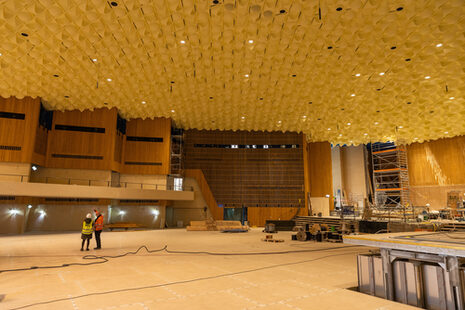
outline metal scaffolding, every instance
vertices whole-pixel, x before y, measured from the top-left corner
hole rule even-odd
[[[171,134],[170,167],[170,176],[181,177],[183,173],[183,142],[184,134],[183,129],[179,128],[172,128]]]
[[[407,153],[405,146],[401,145],[397,145],[393,142],[387,143],[374,143],[371,145],[372,149],[373,181],[375,192],[375,207],[382,209],[388,209],[392,211],[396,210],[405,212],[405,208],[410,206],[409,183]]]

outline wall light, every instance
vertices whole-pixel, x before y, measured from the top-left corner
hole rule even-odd
[[[40,217],[42,217],[46,216],[46,212],[43,210],[39,210],[38,212],[40,213]]]
[[[27,208],[30,209],[32,208],[32,205],[28,205]]]
[[[9,212],[9,214],[13,216],[22,213],[18,210],[16,209],[11,209],[7,212]]]
[[[159,210],[155,210],[157,209],[153,210],[152,211],[151,213],[155,216],[155,217],[159,215]]]
[[[123,216],[124,215],[126,214],[126,211],[121,210],[120,212],[119,210],[119,215]]]
[[[34,165],[30,168],[34,171],[37,171],[38,169],[38,167]]]

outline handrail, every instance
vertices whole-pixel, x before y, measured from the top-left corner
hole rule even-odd
[[[194,191],[193,186],[184,186],[183,184],[182,188],[177,187],[179,186],[152,183],[134,182],[119,182],[116,186],[112,186],[112,181],[105,180],[87,179],[71,178],[46,176],[48,177],[37,177],[33,178],[27,175],[5,174],[0,174],[0,176],[7,176],[20,177],[20,182],[42,183],[51,184],[64,184],[60,183],[48,182],[51,180],[64,180],[66,184],[71,185],[103,186],[110,187],[121,187],[128,188],[128,184],[136,185],[142,189],[168,190],[173,191]],[[73,184],[77,182],[75,181],[85,183],[83,184]],[[103,184],[105,185],[95,185],[95,183]],[[44,182],[40,182],[40,180],[44,180]],[[156,187],[154,188],[146,188],[148,187]]]

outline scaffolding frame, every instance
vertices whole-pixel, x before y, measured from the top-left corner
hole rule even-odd
[[[171,135],[170,158],[170,175],[174,177],[182,177],[184,171],[183,162],[183,146],[184,134],[183,129],[179,128],[175,128],[173,127],[171,131]]]
[[[408,169],[408,164],[406,147],[392,142],[374,143],[371,146],[372,154],[373,182],[375,194],[375,199],[374,204],[376,209],[380,211],[388,212],[389,216],[393,213],[401,214],[404,218],[408,215],[413,214],[410,204],[410,195]]]

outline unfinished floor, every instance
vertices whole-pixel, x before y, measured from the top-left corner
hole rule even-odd
[[[0,269],[42,266],[76,262],[83,262],[82,254],[115,255],[135,250],[143,244],[152,249],[163,248],[166,244],[169,250],[203,251],[235,253],[240,252],[265,252],[294,250],[319,249],[323,251],[268,255],[235,256],[198,254],[142,253],[113,259],[103,264],[88,266],[75,266],[53,269],[41,269],[0,273],[0,294],[6,294],[5,299],[0,304],[0,309],[188,309],[385,309],[414,309],[408,306],[358,293],[347,288],[356,286],[356,254],[368,249],[338,244],[291,241],[291,232],[280,232],[273,237],[286,240],[282,243],[261,242],[264,235],[259,228],[246,233],[188,232],[183,229],[128,232],[103,232],[102,237],[102,251],[80,252],[80,233],[22,235],[0,237]]]

